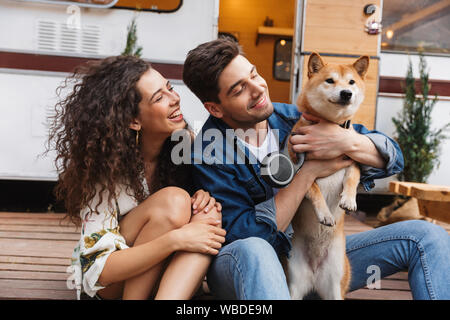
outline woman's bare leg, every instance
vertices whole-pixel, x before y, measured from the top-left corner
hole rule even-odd
[[[199,253],[181,252],[177,252],[166,269],[161,280],[155,300],[186,300],[191,298],[199,288],[206,274],[212,258],[213,256]],[[216,219],[221,219],[221,215],[215,208],[208,213],[209,214],[199,213],[192,217],[191,222],[198,221],[207,217],[213,217]]]
[[[132,247],[148,242],[174,229],[179,228],[188,223],[191,211],[189,194],[180,188],[172,187],[167,187],[153,194],[141,204],[125,216],[120,222],[120,233],[125,239],[127,244]],[[124,299],[147,299],[151,291],[155,285],[161,274],[162,268],[165,263],[166,260],[139,275],[129,279],[119,284],[115,283],[100,291],[99,294],[102,298],[117,298],[121,296]]]
[[[170,187],[159,191],[164,193],[160,200],[160,203],[151,203],[149,209],[151,212],[150,219],[144,226],[135,240],[133,246],[148,242],[165,233],[174,229],[179,228],[188,222],[191,212],[190,203],[190,197],[188,193],[178,188]],[[123,293],[123,299],[148,299],[148,298],[160,275],[165,261],[164,261],[142,274],[126,280]],[[160,210],[159,214],[155,214],[156,210]]]

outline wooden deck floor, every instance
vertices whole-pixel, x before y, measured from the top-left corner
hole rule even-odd
[[[75,299],[75,291],[67,289],[67,280],[69,276],[66,269],[70,264],[70,259],[72,251],[79,238],[80,231],[66,220],[61,220],[64,215],[48,213],[39,214],[35,213],[22,213],[0,212],[0,299]],[[401,272],[381,280],[381,290],[361,289],[348,294],[346,299],[383,300],[412,299],[406,272]],[[363,223],[351,217],[346,216],[345,232],[351,234],[372,229],[369,225]],[[449,232],[450,225],[443,225]]]

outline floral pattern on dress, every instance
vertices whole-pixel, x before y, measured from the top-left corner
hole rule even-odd
[[[117,194],[115,205],[112,209],[104,200],[98,207],[98,213],[90,211],[87,207],[79,213],[83,222],[82,227],[80,240],[74,250],[72,256],[72,264],[73,276],[77,289],[77,296],[80,297],[81,290],[93,298],[97,291],[104,288],[99,284],[98,280],[109,255],[115,251],[129,248],[124,238],[120,233],[120,229],[118,219],[119,215],[124,215],[137,206],[136,200],[121,189]],[[99,198],[97,194],[89,207],[95,208]],[[103,199],[109,199],[104,194]]]

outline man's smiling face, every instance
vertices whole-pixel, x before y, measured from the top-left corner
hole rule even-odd
[[[273,106],[269,97],[267,83],[258,73],[255,66],[250,63],[244,56],[238,55],[232,60],[222,72],[219,78],[218,83],[220,89],[219,94],[220,103],[217,108],[221,111],[221,118],[229,125],[233,128],[240,128],[245,129],[253,127],[258,123],[267,119],[273,112]]]

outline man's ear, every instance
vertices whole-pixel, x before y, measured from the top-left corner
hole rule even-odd
[[[140,131],[141,129],[141,125],[139,121],[140,120],[135,119],[130,123],[129,128],[134,130],[136,131]]]
[[[204,106],[211,115],[217,118],[221,118],[223,117],[223,113],[220,105],[216,103],[212,102],[206,102],[205,101]]]

